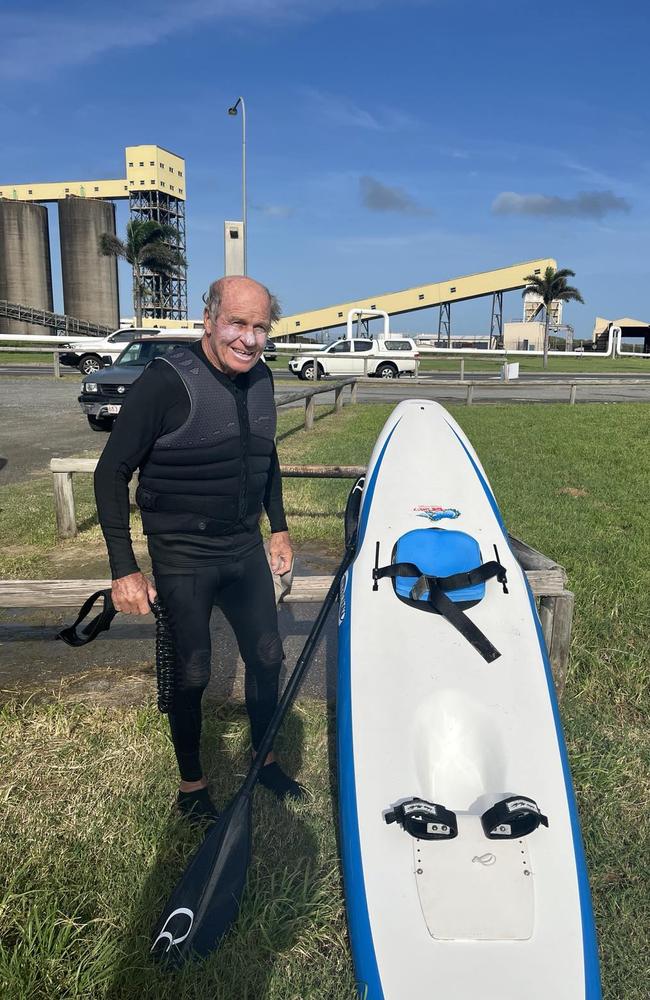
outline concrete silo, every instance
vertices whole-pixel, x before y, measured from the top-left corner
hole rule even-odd
[[[115,207],[111,202],[72,196],[60,201],[58,205],[64,304],[64,310],[67,315],[118,329],[119,323],[119,308],[117,262],[116,258],[101,256],[98,248],[100,234],[104,232],[116,234]]]
[[[46,207],[38,204],[0,198],[0,298],[14,303],[52,311],[53,306],[48,217]],[[47,328],[30,323],[4,319],[0,319],[0,333],[19,334],[43,334],[49,332]]]

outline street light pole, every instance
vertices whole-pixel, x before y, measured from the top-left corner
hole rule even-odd
[[[237,100],[234,105],[228,108],[228,114],[235,117],[238,113],[238,108],[241,104],[242,118],[242,212],[243,234],[243,274],[247,275],[247,209],[246,186],[246,112],[244,98],[240,96]]]

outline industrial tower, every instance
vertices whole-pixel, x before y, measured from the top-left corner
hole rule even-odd
[[[65,313],[72,316],[116,326],[120,323],[115,261],[99,256],[98,237],[101,231],[115,232],[115,214],[113,202],[128,199],[131,219],[147,219],[171,225],[179,232],[176,245],[184,255],[186,250],[185,208],[186,186],[184,159],[157,145],[128,146],[125,151],[126,177],[118,180],[92,180],[21,184],[0,184],[0,258],[8,262],[0,283],[0,299],[52,309],[47,212],[38,203],[58,202]],[[184,268],[177,278],[162,278],[150,272],[144,274],[146,294],[142,315],[153,319],[170,321],[187,319],[187,276]]]

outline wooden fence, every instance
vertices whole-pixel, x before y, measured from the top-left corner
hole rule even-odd
[[[305,407],[304,428],[310,431],[313,427],[315,412],[315,399],[316,395],[334,391],[335,395],[334,406],[336,413],[343,408],[343,391],[346,386],[350,386],[350,403],[354,405],[357,401],[357,378],[352,378],[324,385],[301,389],[295,392],[278,393],[275,398],[276,408],[304,399]]]
[[[570,646],[575,595],[566,589],[566,574],[564,568],[511,535],[510,546],[525,573],[533,594],[538,603],[540,618],[557,693],[561,696],[565,685]],[[95,591],[110,588],[111,583],[109,579],[85,580],[17,580],[0,581],[0,608],[78,607],[89,594]],[[282,603],[306,602],[323,602],[332,581],[332,576],[294,577],[291,592],[283,596]],[[345,472],[345,467],[340,467],[340,475],[356,476],[357,469]]]

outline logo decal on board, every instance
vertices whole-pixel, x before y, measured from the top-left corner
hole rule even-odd
[[[418,516],[426,518],[431,521],[435,522],[444,519],[455,519],[459,517],[461,512],[455,508],[448,508],[432,505],[418,505],[412,509],[416,512]]]

